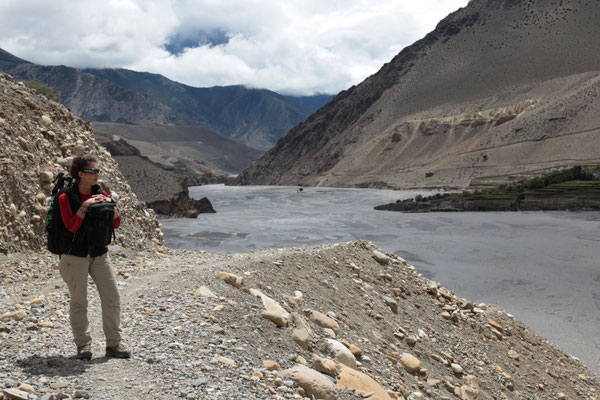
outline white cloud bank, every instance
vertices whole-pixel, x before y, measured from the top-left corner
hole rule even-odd
[[[118,67],[161,74],[169,78],[189,85],[202,87],[240,84],[293,94],[334,93],[359,83],[389,61],[403,48],[424,36],[446,15],[467,4],[468,0],[348,0],[344,1],[290,0],[62,0],[1,0],[0,5],[0,47],[16,56],[39,64],[81,67]],[[195,43],[195,47],[172,53],[167,50],[168,44]],[[205,43],[212,36],[222,38],[214,43]]]

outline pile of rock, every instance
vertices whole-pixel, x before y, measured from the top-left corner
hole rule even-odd
[[[335,398],[339,400],[376,399],[462,399],[600,399],[600,377],[496,306],[471,303],[424,277],[403,260],[378,250],[366,242],[270,250],[229,255],[163,249],[146,252],[122,248],[111,252],[122,296],[124,337],[134,356],[129,360],[104,359],[100,301],[95,290],[90,287],[90,320],[94,357],[91,362],[74,359],[75,350],[69,324],[69,301],[67,288],[57,272],[48,266],[55,257],[31,252],[0,254],[0,263],[9,274],[0,273],[0,391],[6,398],[49,399],[63,398],[124,399],[287,399]]]
[[[26,249],[41,250],[46,246],[45,221],[46,213],[51,201],[50,194],[55,176],[60,172],[66,172],[73,156],[89,153],[96,157],[102,170],[101,178],[106,188],[118,202],[123,219],[122,227],[117,230],[117,243],[131,248],[142,248],[162,244],[162,236],[157,219],[137,198],[118,170],[116,164],[107,151],[96,143],[91,132],[91,125],[72,115],[64,106],[48,100],[23,84],[4,74],[0,74],[0,174],[2,181],[0,188],[0,252],[11,252]]]

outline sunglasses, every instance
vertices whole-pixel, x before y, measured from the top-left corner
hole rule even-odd
[[[100,169],[96,168],[92,168],[94,169],[86,169],[82,170],[82,172],[92,174],[98,174],[100,173]]]

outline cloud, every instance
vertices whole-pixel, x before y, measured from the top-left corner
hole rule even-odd
[[[449,13],[466,4],[468,0],[423,0],[419,1],[393,0],[379,1],[371,0],[323,1],[309,0],[247,0],[243,1],[221,0],[77,0],[3,0],[0,4],[0,47],[19,57],[41,64],[61,64],[79,67],[120,67],[163,74],[171,79],[194,86],[208,86],[241,84],[294,94],[334,93],[359,83],[393,58],[401,49],[422,37]]]

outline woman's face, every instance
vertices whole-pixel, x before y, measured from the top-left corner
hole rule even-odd
[[[86,168],[81,172],[79,172],[80,180],[83,183],[90,186],[97,184],[99,176],[99,172],[97,163],[93,162],[88,164]]]

